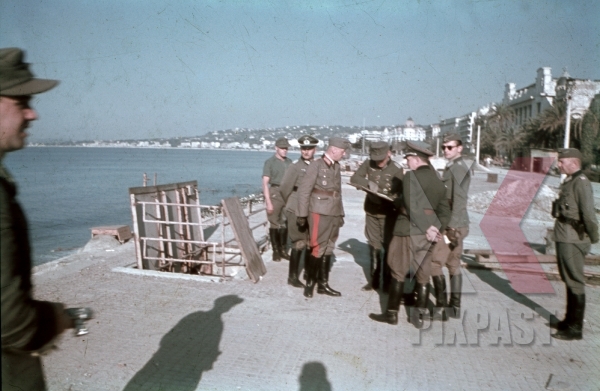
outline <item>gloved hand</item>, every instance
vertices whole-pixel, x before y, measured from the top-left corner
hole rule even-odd
[[[308,224],[307,218],[305,217],[297,217],[296,221],[296,225],[301,229],[303,229],[307,228]]]
[[[449,241],[450,241],[449,246],[451,250],[452,250],[458,246],[460,239],[460,232],[455,229],[451,228],[447,228],[445,234]]]

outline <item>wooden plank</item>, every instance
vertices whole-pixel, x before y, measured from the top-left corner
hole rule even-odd
[[[464,252],[465,254],[474,255],[477,261],[481,263],[498,263],[498,259],[492,250],[488,249],[466,249]],[[539,263],[556,263],[556,255],[542,254],[535,254],[535,255]],[[588,254],[585,258],[585,265],[600,265],[600,255]],[[515,258],[515,263],[525,263],[518,261],[518,254],[506,254]]]
[[[251,280],[255,283],[259,281],[262,276],[266,274],[266,269],[248,221],[245,215],[241,204],[238,197],[233,197],[222,200],[222,204],[225,212],[230,222],[236,239],[239,245],[242,255],[246,262],[246,270]]]

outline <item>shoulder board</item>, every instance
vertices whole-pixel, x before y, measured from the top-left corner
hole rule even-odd
[[[579,176],[579,179],[583,180],[587,180],[587,177],[586,176],[582,174],[582,175]]]

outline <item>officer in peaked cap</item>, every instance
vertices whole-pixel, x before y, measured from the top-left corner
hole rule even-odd
[[[309,232],[306,226],[299,227],[297,224],[297,190],[309,166],[313,161],[316,150],[319,140],[312,136],[308,135],[303,135],[297,140],[301,151],[301,157],[287,169],[284,176],[279,189],[283,199],[286,204],[284,212],[287,219],[288,232],[292,245],[289,268],[288,279],[288,284],[299,288],[304,286],[299,279],[299,266],[303,260],[305,264],[306,254],[309,247]]]
[[[273,261],[278,262],[282,259],[289,259],[286,248],[287,244],[287,230],[283,212],[284,203],[279,190],[279,186],[288,167],[292,164],[292,160],[287,155],[290,144],[285,137],[279,137],[275,143],[275,154],[265,161],[263,169],[262,184],[263,192],[267,209],[267,220],[269,220],[269,236],[271,240],[271,246],[273,250]]]
[[[350,144],[348,140],[338,137],[331,137],[329,141],[329,145],[323,156],[309,165],[305,175],[298,188],[297,225],[301,227],[310,226],[310,233],[311,253],[305,265],[307,279],[304,295],[312,298],[315,284],[316,282],[318,286],[317,293],[333,296],[341,296],[341,293],[331,288],[328,283],[329,277],[331,256],[339,234],[339,230],[343,223],[344,212],[341,195],[341,174],[339,162],[343,157]]]
[[[409,311],[410,316],[409,320],[418,328],[422,328],[427,311],[428,291],[431,263],[431,255],[436,243],[442,239],[441,234],[445,229],[450,217],[450,213],[444,184],[430,165],[428,159],[433,153],[425,143],[408,141],[405,154],[410,171],[405,173],[402,183],[402,194],[393,201],[400,212],[396,221],[387,257],[387,262],[391,270],[392,278],[389,289],[389,297],[386,311],[382,314],[369,314],[370,319],[395,325],[398,321],[399,308],[404,289],[404,281],[407,271],[411,270],[411,276],[416,275],[414,308]]]
[[[561,173],[568,175],[560,186],[557,200],[553,202],[552,214],[555,219],[554,232],[554,237],[556,244],[557,261],[561,278],[566,283],[567,299],[567,305],[565,317],[561,322],[551,318],[550,326],[559,330],[552,337],[564,340],[582,340],[583,323],[585,308],[585,286],[584,267],[585,257],[590,251],[591,244],[599,241],[598,222],[595,211],[593,190],[589,180],[581,170],[582,153],[576,148],[559,149],[558,158],[558,167]]]
[[[432,319],[445,321],[449,317],[460,318],[460,314],[462,283],[462,276],[460,266],[460,260],[463,249],[463,242],[469,231],[469,219],[467,209],[468,194],[471,178],[470,171],[462,157],[462,140],[459,134],[455,133],[444,134],[442,147],[444,156],[448,161],[443,173],[442,178],[447,190],[446,196],[451,210],[451,217],[445,232],[450,244],[443,240],[438,242],[433,253],[431,273],[436,302]],[[446,281],[442,269],[445,265],[448,269],[450,278],[450,300],[448,305],[446,290]]]
[[[366,290],[379,289],[381,276],[383,270],[383,284],[384,292],[388,288],[390,280],[389,268],[385,260],[385,253],[393,235],[393,227],[397,217],[397,211],[392,202],[375,194],[367,192],[364,203],[365,219],[365,234],[369,246],[370,266],[370,281],[361,289]],[[357,185],[388,197],[394,197],[401,192],[401,186],[404,170],[391,159],[391,153],[389,143],[382,141],[372,142],[370,148],[369,159],[364,161],[350,179],[350,183]]]
[[[6,154],[23,148],[27,135],[26,131],[31,122],[37,120],[37,114],[30,104],[32,95],[44,92],[58,84],[57,80],[37,79],[23,60],[24,52],[17,48],[0,48],[0,232],[1,288],[2,302],[1,306],[2,330],[2,390],[45,390],[45,380],[39,355],[35,354],[50,349],[53,345],[56,337],[66,329],[74,326],[72,321],[65,311],[63,304],[34,300],[32,293],[31,269],[32,263],[26,218],[17,200],[17,186],[11,176],[2,164],[2,160]]]

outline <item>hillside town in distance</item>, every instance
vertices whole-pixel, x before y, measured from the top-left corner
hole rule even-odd
[[[357,153],[370,142],[382,140],[390,143],[393,150],[396,143],[408,140],[426,141],[435,149],[439,149],[437,143],[443,134],[451,132],[459,133],[464,141],[466,154],[481,155],[476,158],[508,162],[519,156],[529,155],[531,149],[551,151],[567,145],[581,149],[586,163],[596,170],[600,165],[600,132],[597,118],[600,118],[600,81],[571,77],[565,68],[559,78],[553,77],[551,67],[542,67],[537,70],[536,77],[530,85],[519,88],[513,83],[506,83],[503,98],[495,103],[484,104],[470,112],[454,117],[443,119],[436,123],[424,125],[419,124],[409,117],[402,124],[385,126],[296,125],[263,129],[241,128],[211,131],[201,136],[160,138],[141,140],[126,140],[48,141],[30,144],[34,146],[126,147],[155,148],[189,148],[260,150],[272,150],[277,137],[289,138],[292,150],[298,148],[296,139],[304,134],[310,134],[323,141],[333,136],[348,137]],[[565,135],[565,126],[570,128],[569,134]]]

